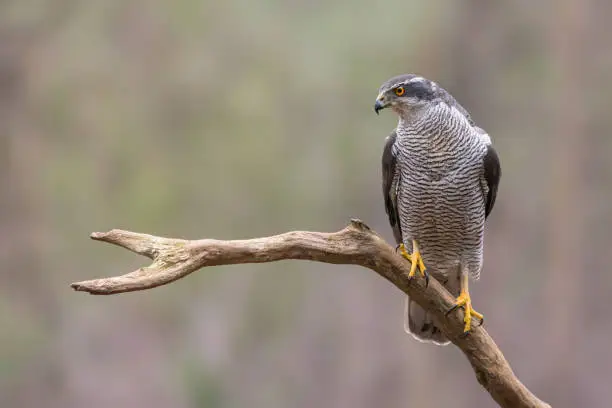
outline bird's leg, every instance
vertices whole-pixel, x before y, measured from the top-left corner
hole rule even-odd
[[[408,279],[413,279],[418,269],[418,270],[422,277],[426,278],[426,286],[428,286],[429,280],[429,273],[427,272],[420,253],[418,244],[416,240],[412,240],[413,248],[413,252],[409,253],[406,249],[403,243],[399,244],[397,248],[402,256],[407,259],[411,262],[411,267],[410,271],[408,275]]]
[[[448,312],[446,313],[447,315],[456,309],[456,308],[461,307],[464,309],[464,333],[468,333],[471,329],[471,318],[474,317],[480,320],[480,326],[484,321],[484,316],[473,309],[471,299],[468,288],[468,273],[462,271],[461,275],[460,294],[457,298],[454,306],[450,308]]]

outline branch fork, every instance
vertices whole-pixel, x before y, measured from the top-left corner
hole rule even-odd
[[[410,265],[392,247],[360,220],[353,219],[346,228],[332,233],[295,231],[273,236],[243,240],[216,240],[212,239],[190,240],[167,238],[116,229],[106,232],[95,232],[90,235],[92,239],[116,245],[154,260],[150,265],[120,276],[71,283],[72,289],[96,295],[108,295],[154,288],[178,280],[203,267],[221,265],[270,262],[291,259],[309,260],[334,264],[355,264],[371,269],[392,283],[432,314],[441,330],[468,358],[479,382],[501,407],[523,407],[538,408],[550,406],[537,398],[518,380],[501,352],[483,327],[474,327],[468,336],[463,335],[462,311],[455,311],[446,316],[446,312],[453,306],[454,299],[442,285],[432,278],[427,288],[423,279],[408,279]]]

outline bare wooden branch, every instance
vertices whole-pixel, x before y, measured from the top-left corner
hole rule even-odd
[[[153,288],[175,281],[203,267],[210,266],[247,263],[259,263],[290,259],[303,259],[335,264],[355,264],[371,269],[388,280],[434,315],[437,323],[450,340],[465,354],[472,366],[478,381],[501,407],[515,408],[524,407],[550,407],[528,390],[516,377],[505,358],[492,339],[482,327],[474,327],[468,336],[463,335],[462,312],[458,310],[445,317],[445,313],[452,305],[454,299],[439,282],[432,278],[427,288],[422,279],[408,280],[409,263],[379,236],[359,220],[352,220],[349,226],[338,232],[330,233],[295,231],[269,237],[229,241],[206,239],[192,241],[166,238],[120,230],[92,234],[90,238],[120,246],[153,259],[151,265],[121,276],[77,282],[70,285],[76,290],[98,295],[107,295]]]

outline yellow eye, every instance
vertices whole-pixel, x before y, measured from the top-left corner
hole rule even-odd
[[[405,91],[404,87],[397,87],[395,90],[395,94],[398,96],[400,96],[404,95]]]

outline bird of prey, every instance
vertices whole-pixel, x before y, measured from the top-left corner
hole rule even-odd
[[[409,278],[419,275],[428,280],[430,273],[445,286],[456,299],[455,307],[464,308],[464,333],[470,332],[472,317],[483,321],[483,316],[474,310],[468,289],[468,278],[478,279],[482,268],[484,229],[485,222],[495,203],[501,172],[498,156],[487,133],[476,125],[466,110],[446,91],[433,81],[414,74],[395,76],[382,84],[374,106],[375,113],[389,106],[400,118],[396,129],[387,137],[382,159],[383,191],[386,210],[399,250],[411,263]],[[443,345],[449,342],[428,313],[407,297],[404,328],[419,340]]]

